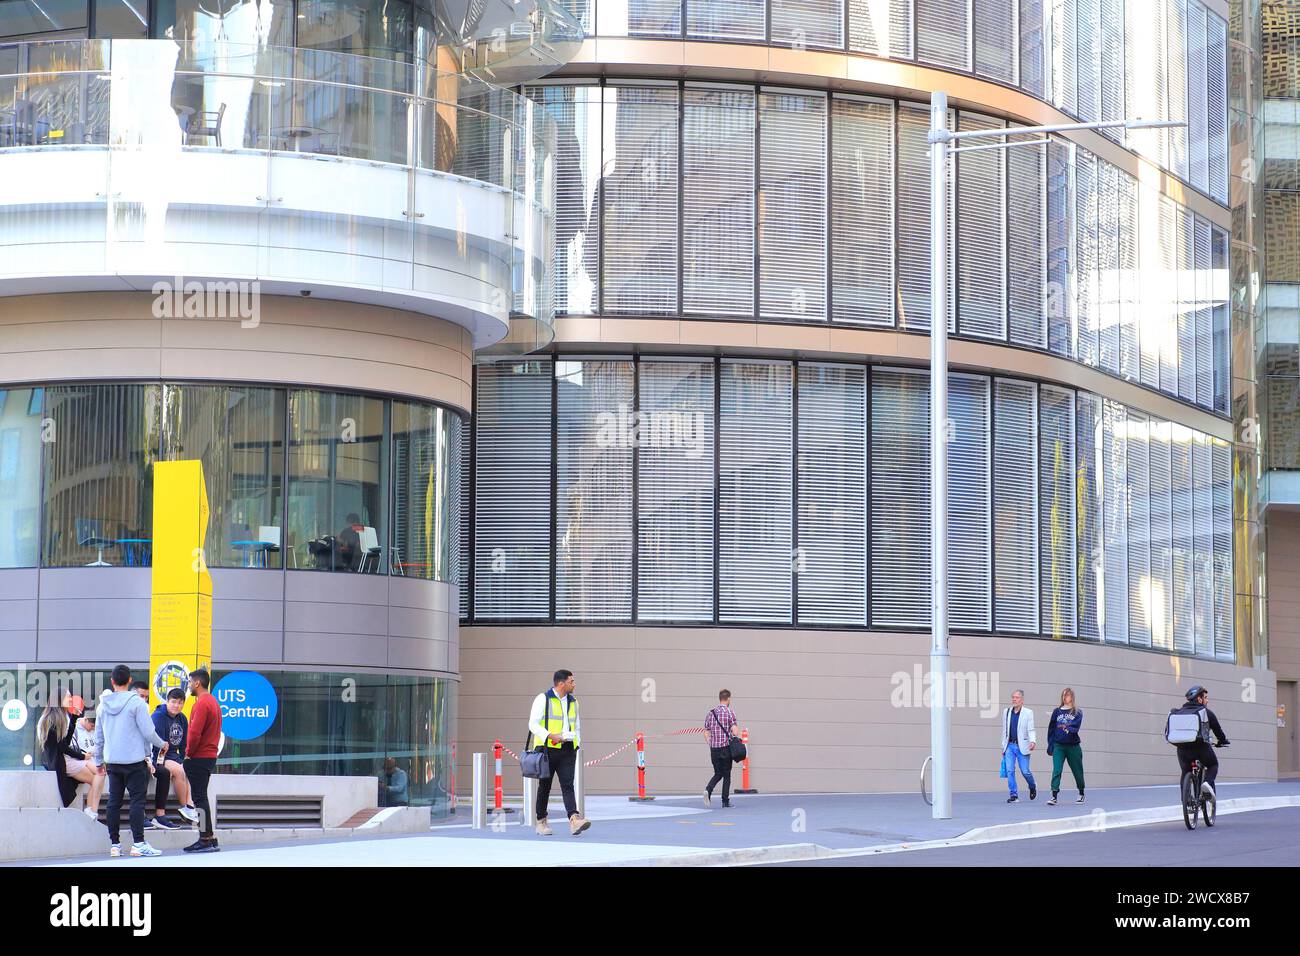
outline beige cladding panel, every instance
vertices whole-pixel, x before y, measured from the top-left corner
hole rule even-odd
[[[1267,593],[1268,609],[1269,663],[1280,679],[1300,680],[1300,512],[1271,508],[1267,514],[1267,561],[1268,583]]]
[[[468,411],[471,406],[472,349],[469,332],[451,323],[410,312],[340,302],[272,296],[261,297],[256,323],[245,326],[235,319],[155,318],[153,295],[141,293],[88,293],[0,298],[0,383],[163,378],[285,383],[345,390],[373,391],[434,401]]]
[[[753,783],[761,792],[914,791],[929,747],[929,712],[922,697],[929,650],[926,635],[794,630],[624,627],[467,627],[461,628],[460,771],[468,781],[470,754],[490,751],[492,740],[523,741],[529,704],[558,666],[574,670],[583,709],[584,748],[588,761],[612,752],[639,731],[651,735],[700,726],[721,687],[730,688],[741,724],[752,733]],[[1220,774],[1226,780],[1272,779],[1276,772],[1273,674],[1225,664],[1086,643],[991,637],[954,637],[952,644],[956,702],[953,719],[954,785],[958,790],[997,791],[1006,784],[997,777],[1000,712],[1012,690],[1023,687],[1037,718],[1039,747],[1032,767],[1045,789],[1052,769],[1045,755],[1046,723],[1064,685],[1073,687],[1085,712],[1083,739],[1088,787],[1173,783],[1177,769],[1172,750],[1162,739],[1163,718],[1192,680],[1208,685],[1234,747]],[[650,739],[646,753],[650,793],[692,793],[701,790],[711,771],[702,734]],[[635,785],[635,756],[627,751],[587,771],[591,793],[629,793]],[[508,765],[506,793],[520,793],[517,768]],[[1253,680],[1255,701],[1242,691]]]

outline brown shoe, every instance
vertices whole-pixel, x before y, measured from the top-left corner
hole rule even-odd
[[[570,822],[571,835],[576,836],[590,828],[591,823],[579,814],[570,817],[569,824]]]
[[[536,825],[536,834],[544,836],[550,836],[553,832],[546,819],[540,819]]]

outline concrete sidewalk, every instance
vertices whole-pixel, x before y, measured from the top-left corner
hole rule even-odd
[[[762,795],[734,797],[732,809],[705,808],[700,797],[662,797],[649,804],[630,803],[625,797],[589,797],[586,806],[594,827],[575,839],[557,824],[554,836],[544,839],[518,823],[519,813],[507,814],[504,824],[474,832],[462,812],[450,821],[434,826],[428,834],[332,843],[304,843],[231,849],[196,857],[178,853],[148,860],[70,859],[63,864],[149,866],[490,866],[571,865],[730,865],[812,859],[859,854],[879,855],[925,848],[1031,838],[1059,833],[1114,829],[1181,818],[1175,785],[1091,791],[1084,806],[1070,800],[1050,808],[1041,792],[1037,801],[1006,805],[1004,792],[955,794],[953,820],[932,821],[930,811],[917,794]],[[1300,804],[1300,780],[1277,783],[1221,783],[1220,815]]]

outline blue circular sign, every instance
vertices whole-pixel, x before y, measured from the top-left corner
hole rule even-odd
[[[237,671],[225,674],[212,690],[222,714],[222,731],[226,737],[236,740],[250,740],[261,736],[272,726],[278,711],[278,700],[272,684],[260,673],[249,671]]]

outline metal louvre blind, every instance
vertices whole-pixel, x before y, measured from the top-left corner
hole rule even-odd
[[[1140,366],[1140,379],[1142,384],[1159,389],[1161,376],[1162,304],[1162,291],[1165,280],[1160,268],[1162,254],[1158,225],[1160,217],[1159,193],[1147,184],[1138,183],[1139,218],[1139,260],[1141,280],[1138,290],[1140,302],[1138,327]]]
[[[849,50],[887,58],[908,59],[912,57],[912,13],[910,0],[849,0]]]
[[[1195,643],[1197,654],[1209,657],[1215,654],[1213,541],[1213,500],[1210,438],[1202,433],[1194,433],[1192,446],[1193,490],[1193,558]]]
[[[1156,303],[1157,310],[1153,315],[1157,328],[1156,339],[1160,344],[1160,389],[1172,395],[1178,393],[1178,331],[1177,327],[1178,285],[1177,266],[1181,244],[1177,227],[1178,207],[1167,197],[1160,195],[1158,199],[1158,263],[1152,288],[1159,296]]]
[[[597,307],[599,224],[597,191],[600,178],[601,90],[593,86],[550,85],[526,88],[525,93],[540,104],[555,121],[557,130],[557,147],[555,167],[556,191],[554,224],[556,255],[553,270],[555,311],[559,314],[591,314]]]
[[[1098,314],[1098,162],[1095,156],[1085,150],[1075,148],[1075,200],[1076,210],[1075,233],[1077,256],[1076,286],[1077,342],[1076,359],[1092,367],[1097,366],[1099,357]]]
[[[1127,417],[1125,405],[1105,400],[1103,410],[1103,440],[1101,454],[1102,539],[1100,543],[1103,550],[1101,561],[1103,573],[1099,604],[1102,614],[1101,631],[1106,641],[1124,643],[1129,642],[1127,601],[1129,595],[1127,533]]]
[[[792,496],[793,474],[792,424],[792,366],[785,362],[742,363],[723,360],[721,367],[719,546],[719,622],[791,623],[792,609]]]
[[[1188,401],[1194,401],[1196,396],[1196,283],[1192,266],[1194,259],[1194,234],[1192,214],[1180,206],[1177,210],[1176,254],[1177,260],[1177,303],[1176,307],[1177,393],[1179,398]]]
[[[1235,651],[1233,629],[1234,624],[1232,566],[1232,449],[1228,443],[1215,439],[1212,446],[1213,527],[1214,600],[1215,604],[1214,635],[1215,656],[1232,660]]]
[[[1125,100],[1124,0],[1100,0],[1101,53],[1100,68],[1100,119],[1105,121],[1126,119]],[[1102,134],[1117,142],[1123,143],[1125,132],[1121,127],[1102,130]]]
[[[469,457],[463,422],[459,415],[449,413],[448,459],[449,463],[449,493],[448,498],[449,524],[454,540],[450,548],[450,581],[458,586],[458,610],[461,621],[467,619],[469,609],[467,580],[468,560],[468,543],[466,529],[466,497],[467,492],[465,479]]]
[[[1136,180],[1121,170],[1118,174],[1119,198],[1119,253],[1120,339],[1119,355],[1120,373],[1124,378],[1135,381],[1140,377],[1140,363],[1139,326],[1141,319],[1138,250],[1138,209]]]
[[[644,621],[713,621],[714,511],[714,364],[709,361],[666,361],[644,360],[639,363],[639,400],[642,430],[638,453],[638,619]]]
[[[1101,0],[1076,0],[1078,18],[1076,36],[1077,58],[1077,114],[1083,121],[1098,121],[1101,117],[1102,91],[1101,79],[1102,65],[1102,39]]]
[[[1044,385],[1040,387],[1039,434],[1039,466],[1042,631],[1053,637],[1075,636],[1076,632],[1075,542],[1075,425],[1074,392]]]
[[[826,316],[826,162],[827,102],[826,95],[763,90],[760,95],[760,184],[758,237],[759,247],[760,313],[763,318],[821,321]]]
[[[964,70],[970,70],[969,47],[969,19],[968,0],[914,0],[916,28],[917,59],[922,62]]]
[[[1188,117],[1187,24],[1187,0],[1167,0],[1167,20],[1166,35],[1168,46],[1167,60],[1168,80],[1168,120],[1186,122]],[[1168,128],[1169,150],[1168,169],[1184,180],[1189,179],[1188,130],[1185,126]]]
[[[1195,652],[1193,580],[1193,517],[1191,455],[1191,431],[1184,426],[1176,423],[1171,426],[1172,480],[1172,558],[1173,634],[1175,651],[1190,654]]]
[[[1187,43],[1188,133],[1190,184],[1203,192],[1209,192],[1209,146],[1207,134],[1208,52],[1207,13],[1203,5],[1195,0],[1189,0],[1187,12]]]
[[[1072,238],[1074,211],[1070,196],[1071,147],[1057,139],[1047,145],[1046,223],[1048,284],[1047,299],[1048,348],[1052,353],[1074,358],[1074,315],[1070,299],[1074,254],[1074,247]]]
[[[866,369],[859,367],[800,364],[798,368],[798,538],[795,567],[798,575],[798,623],[866,625],[867,547]]]
[[[1084,639],[1101,640],[1102,610],[1100,604],[1104,573],[1102,527],[1101,459],[1103,444],[1101,399],[1081,392],[1077,396],[1077,534],[1079,636]]]
[[[771,43],[789,45],[797,49],[820,46],[842,48],[844,19],[842,0],[771,0]]]
[[[1230,376],[1229,359],[1229,332],[1227,294],[1228,238],[1226,231],[1213,227],[1211,233],[1211,264],[1212,274],[1210,291],[1213,313],[1213,352],[1214,410],[1227,415],[1229,408]]]
[[[1129,643],[1148,648],[1153,643],[1150,611],[1152,598],[1151,561],[1151,509],[1149,471],[1149,421],[1146,416],[1129,410],[1126,433],[1127,497],[1128,587]]]
[[[1207,123],[1209,192],[1214,199],[1226,205],[1228,200],[1227,61],[1227,24],[1215,14],[1208,14],[1207,91]]]
[[[676,87],[613,87],[605,87],[604,187],[604,276],[603,305],[606,312],[628,311],[646,314],[675,314],[678,309],[677,285],[678,199],[678,91]]]
[[[1212,408],[1213,371],[1212,367],[1213,333],[1212,309],[1210,304],[1212,276],[1210,271],[1211,257],[1211,231],[1209,222],[1196,216],[1194,223],[1193,268],[1196,291],[1195,334],[1196,345],[1195,364],[1195,402],[1203,407]]]
[[[927,374],[915,370],[876,368],[871,373],[871,442],[869,451],[871,463],[870,516],[871,538],[871,610],[873,626],[927,626],[930,621],[930,527],[929,380]]]
[[[1126,51],[1125,76],[1126,113],[1133,117],[1167,118],[1164,29],[1164,0],[1151,0],[1151,2],[1125,2]],[[1164,129],[1126,130],[1126,144],[1132,149],[1160,165],[1164,164],[1166,138]]]
[[[766,0],[687,0],[687,37],[700,39],[761,40],[765,37]]]
[[[994,469],[995,620],[998,632],[1012,631],[1038,634],[1039,574],[1037,456],[1038,433],[1037,410],[1037,388],[1033,383],[997,378],[994,383],[995,406],[993,455]]]
[[[1017,83],[1016,66],[1018,41],[1017,28],[1019,20],[1017,13],[1017,0],[973,0],[973,36],[974,68],[976,73],[1011,85]]]
[[[1050,3],[1050,79],[1052,104],[1068,113],[1077,115],[1077,45],[1076,40],[1077,18],[1076,0],[1045,0]]]
[[[1008,149],[1009,176],[1008,223],[1009,312],[1010,342],[1044,349],[1047,344],[1046,312],[1047,304],[1047,275],[1045,146],[1041,145]]]
[[[1121,311],[1121,285],[1120,256],[1121,250],[1119,169],[1104,160],[1097,160],[1098,176],[1097,262],[1098,272],[1096,311],[1098,328],[1100,367],[1114,375],[1120,372]]]
[[[1041,99],[1046,98],[1045,73],[1045,23],[1044,0],[1019,0],[1019,82],[1022,89]]]
[[[681,0],[631,0],[627,5],[627,36],[667,36],[676,37],[681,34]],[[612,29],[603,31],[610,35],[617,35],[617,30]],[[614,8],[613,4],[606,4],[606,8]],[[608,14],[609,9],[600,12]]]
[[[1153,647],[1169,650],[1174,648],[1173,625],[1172,485],[1171,423],[1153,420],[1150,424],[1150,453],[1149,474],[1151,493],[1150,503],[1152,584],[1150,611]]]
[[[948,495],[949,525],[949,580],[950,620],[953,627],[987,630],[991,627],[990,597],[992,588],[991,548],[990,423],[990,380],[982,376],[951,374],[949,380],[949,415],[952,431],[949,447],[949,482]]]
[[[894,281],[893,256],[894,201],[893,146],[894,120],[892,102],[835,96],[831,100],[832,196],[831,231],[830,237],[833,278],[833,321],[887,326],[893,324]]]
[[[755,95],[753,90],[698,88],[688,86],[683,93],[683,247],[684,251],[683,308],[686,313],[753,316],[754,250],[754,159]]]
[[[1001,340],[1006,339],[1006,257],[1004,219],[1005,213],[1005,150],[983,150],[957,157],[957,242],[958,322],[961,334]],[[964,131],[1003,128],[1004,122],[963,112],[959,115],[959,129]]]
[[[552,362],[546,359],[510,364],[479,366],[475,418],[475,477],[474,604],[476,619],[544,619],[550,616],[551,414]]]
[[[632,454],[633,363],[627,360],[556,362],[556,469],[557,477],[555,551],[555,616],[557,620],[630,620],[632,581]]]
[[[898,110],[898,163],[897,186],[898,220],[897,253],[900,313],[898,319],[899,326],[907,329],[927,331],[930,327],[931,310],[930,287],[930,176],[927,139],[929,124],[928,110],[900,103]],[[950,295],[949,330],[955,331],[955,295]],[[956,190],[949,190],[950,228]],[[955,287],[956,269],[949,269],[950,287]],[[949,228],[950,244],[955,246],[955,230]],[[953,118],[950,110],[949,124]]]

